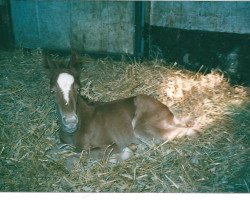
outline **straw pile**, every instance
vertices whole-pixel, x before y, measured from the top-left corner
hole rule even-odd
[[[1,112],[0,119],[1,132],[0,137],[0,191],[48,191],[105,192],[250,192],[249,128],[250,118],[249,88],[238,86],[231,87],[220,72],[213,71],[206,75],[185,70],[178,66],[169,65],[160,60],[139,63],[134,61],[114,61],[110,59],[94,59],[86,56],[80,57],[82,69],[81,74],[81,81],[82,85],[81,94],[87,97],[92,101],[108,101],[142,93],[151,95],[168,105],[178,117],[190,117],[202,128],[202,136],[195,138],[185,138],[176,140],[157,146],[152,144],[142,151],[138,151],[134,157],[127,161],[113,166],[104,159],[100,161],[92,161],[83,153],[80,160],[75,161],[73,171],[68,171],[65,166],[67,156],[72,153],[72,149],[60,153],[61,157],[55,159],[46,153],[59,144],[58,133],[57,116],[53,97],[49,92],[49,81],[42,66],[42,57],[39,50],[26,53],[21,50],[10,52],[0,51],[0,95],[1,99],[0,108]]]

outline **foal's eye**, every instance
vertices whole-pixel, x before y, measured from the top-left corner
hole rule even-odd
[[[50,89],[51,94],[54,94],[55,92],[55,88],[54,87]]]

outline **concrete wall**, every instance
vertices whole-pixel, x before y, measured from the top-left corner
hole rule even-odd
[[[250,2],[189,2],[182,1],[180,2],[163,2],[151,1],[150,20],[150,25],[172,28],[177,28],[191,30],[213,31],[216,32],[239,33],[241,34],[250,33]]]
[[[135,54],[135,3],[127,1],[95,1],[73,0],[11,0],[11,10],[15,45],[19,47],[30,48],[35,48],[40,47],[55,50],[69,50],[73,48],[81,51],[99,53],[122,53]],[[250,33],[250,2],[184,2],[186,1],[173,2],[152,1],[147,3],[150,9],[147,19],[149,24],[156,27],[175,28],[190,30],[196,30],[220,32],[235,33]]]
[[[72,1],[68,0],[55,0],[51,1],[47,0],[11,0],[11,9],[14,35],[16,47],[17,46],[28,48],[35,48],[39,47],[56,50],[68,50],[72,48],[86,52],[117,53],[123,53],[134,54],[134,2],[112,2],[104,1],[100,2],[76,0]]]

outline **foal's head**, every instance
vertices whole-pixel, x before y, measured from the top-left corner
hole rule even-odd
[[[54,95],[58,110],[60,114],[60,120],[62,127],[63,131],[69,133],[74,133],[77,129],[78,125],[77,108],[77,103],[79,91],[80,84],[79,77],[79,73],[77,63],[77,59],[75,54],[73,54],[69,62],[70,63],[52,61],[46,56],[44,56],[44,63],[46,68],[50,70],[50,83],[51,91]]]

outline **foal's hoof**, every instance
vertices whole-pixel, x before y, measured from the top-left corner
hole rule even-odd
[[[109,157],[108,161],[109,163],[114,164],[118,164],[120,161],[120,155],[118,154],[113,154]]]
[[[134,153],[133,152],[130,148],[126,147],[127,148],[124,148],[120,155],[121,159],[122,161],[123,159],[123,161],[128,159],[132,156],[133,156]]]
[[[196,137],[201,135],[201,131],[198,129],[191,128],[187,131],[186,135],[189,137]]]
[[[73,155],[72,155],[67,158],[65,164],[65,168],[70,172],[79,167],[80,161],[80,156],[77,154]]]
[[[114,164],[116,164],[122,161],[128,160],[129,158],[133,156],[134,152],[130,149],[131,148],[125,147],[120,154],[112,154],[109,158],[108,162]]]
[[[49,158],[55,161],[58,161],[59,160],[70,152],[72,152],[72,146],[65,144],[58,144],[60,145],[56,145],[54,148],[46,150],[45,155]]]

